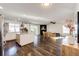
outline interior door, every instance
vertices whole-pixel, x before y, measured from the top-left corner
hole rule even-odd
[[[44,31],[45,33],[47,30],[47,25],[40,25],[40,33],[42,36]]]

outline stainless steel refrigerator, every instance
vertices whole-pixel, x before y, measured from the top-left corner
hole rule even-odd
[[[1,28],[0,29],[0,56],[2,56],[2,39]]]
[[[0,14],[0,56],[4,55],[3,54],[3,49],[2,38],[2,16]]]

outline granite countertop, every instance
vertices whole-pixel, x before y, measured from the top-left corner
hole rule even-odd
[[[66,38],[64,38],[62,42],[62,45],[69,46],[70,47],[79,49],[79,44],[78,44],[76,39],[74,40],[74,44],[70,44],[68,43],[68,39]]]

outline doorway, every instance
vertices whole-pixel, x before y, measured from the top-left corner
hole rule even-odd
[[[31,24],[30,27],[31,32],[34,34],[34,41],[33,39],[34,46],[37,46],[40,42],[40,34],[39,36],[40,31],[39,27],[41,26],[37,25]]]
[[[38,27],[40,26],[36,25],[32,25],[34,24],[30,25],[30,29],[32,33],[33,31],[34,35],[39,35],[39,28]]]

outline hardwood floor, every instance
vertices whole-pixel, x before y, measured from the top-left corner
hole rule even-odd
[[[16,41],[10,41],[6,43],[4,50],[4,55],[7,56],[56,56],[57,54],[56,49],[54,48],[57,48],[53,46],[53,44],[46,42],[42,42],[36,45],[33,43],[27,44],[29,45],[22,46],[22,47],[17,44]]]

